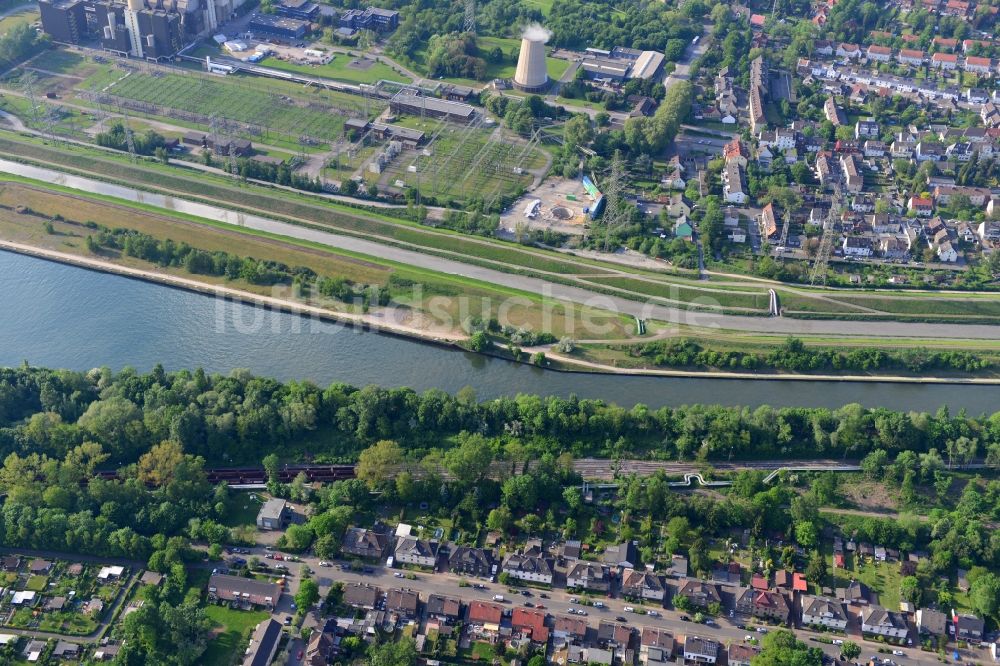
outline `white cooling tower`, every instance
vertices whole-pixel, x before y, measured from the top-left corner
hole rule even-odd
[[[539,92],[548,87],[549,79],[547,74],[545,45],[548,35],[540,31],[533,31],[525,34],[522,39],[519,57],[513,83],[515,88],[527,92]]]

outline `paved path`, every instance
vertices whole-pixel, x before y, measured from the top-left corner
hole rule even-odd
[[[832,320],[805,320],[765,317],[743,317],[712,312],[696,312],[649,302],[643,303],[623,297],[597,294],[585,288],[554,283],[541,279],[468,264],[458,260],[425,254],[418,251],[385,245],[375,241],[294,225],[258,215],[238,214],[221,207],[187,201],[46,169],[0,159],[0,171],[19,174],[38,180],[88,192],[98,192],[126,200],[186,213],[232,225],[308,241],[439,272],[477,280],[558,300],[571,302],[596,310],[697,327],[799,335],[880,335],[892,337],[1000,339],[1000,326],[977,324],[962,325],[903,322],[879,322]]]

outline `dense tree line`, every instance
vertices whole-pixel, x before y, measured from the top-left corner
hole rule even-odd
[[[112,229],[98,227],[98,233],[87,236],[87,247],[91,252],[100,253],[110,250],[168,267],[181,267],[193,274],[217,276],[232,280],[239,279],[258,285],[296,284],[304,291],[314,288],[317,295],[353,303],[387,305],[390,295],[388,287],[359,285],[343,277],[320,277],[311,268],[300,266],[290,267],[281,262],[239,256],[223,251],[210,252],[168,239],[159,239],[138,231],[120,228]]]
[[[127,133],[132,130],[127,130],[123,123],[115,122],[109,129],[96,135],[95,140],[98,146],[106,147],[121,151],[129,151]],[[165,147],[165,137],[151,129],[141,134],[133,134],[132,141],[136,153],[142,155],[154,155],[157,149]]]
[[[283,383],[237,371],[227,376],[205,374],[202,370],[165,373],[161,367],[144,374],[127,369],[117,374],[105,369],[85,373],[27,368],[0,369],[0,455],[34,453],[59,458],[86,441],[99,443],[111,462],[132,463],[154,444],[168,439],[180,443],[186,453],[202,456],[214,463],[258,460],[274,446],[321,430],[326,436],[313,441],[309,454],[353,459],[362,448],[382,439],[393,439],[409,450],[441,445],[442,439],[464,431],[480,433],[501,445],[514,440],[535,453],[676,458],[861,456],[876,447],[887,451],[945,449],[948,441],[964,436],[976,440],[981,455],[1000,447],[1000,412],[989,417],[952,416],[945,408],[935,414],[895,412],[850,405],[834,410],[819,408],[742,408],[700,405],[652,410],[642,404],[629,409],[594,400],[526,395],[477,402],[471,389],[452,395],[433,389],[420,394],[406,388],[355,387],[337,382],[323,389],[307,382]]]
[[[704,347],[695,340],[687,339],[653,341],[632,349],[635,355],[651,358],[655,365],[674,367],[702,367],[752,370],[765,368],[798,372],[841,371],[870,372],[884,370],[902,370],[915,373],[933,370],[946,370],[964,372],[974,372],[994,366],[993,362],[966,351],[938,351],[923,349],[906,349],[891,351],[869,347],[862,347],[844,351],[808,348],[797,338],[789,338],[783,345],[767,353],[735,350],[719,351]]]
[[[28,23],[19,23],[0,36],[0,65],[7,67],[21,61],[30,55],[37,49],[47,43],[48,38],[40,36],[38,32]]]

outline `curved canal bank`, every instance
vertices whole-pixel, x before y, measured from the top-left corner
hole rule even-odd
[[[324,385],[337,380],[356,385],[409,386],[419,391],[435,388],[453,392],[470,385],[481,399],[530,393],[597,398],[629,407],[640,402],[654,407],[695,403],[835,407],[852,402],[898,410],[934,411],[943,404],[975,414],[994,411],[1000,403],[1000,385],[865,382],[697,377],[667,377],[590,373],[560,373],[405,338],[366,331],[361,328],[237,302],[17,254],[0,253],[0,365],[30,364],[84,370],[99,366],[149,368],[159,362],[169,369],[201,367],[223,374],[237,367],[281,379],[308,379]]]

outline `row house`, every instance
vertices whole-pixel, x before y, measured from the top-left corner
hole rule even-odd
[[[498,638],[505,609],[499,604],[480,601],[470,601],[468,605],[468,623],[471,627],[471,632],[480,638],[494,643]]]
[[[512,632],[539,645],[547,645],[549,637],[549,630],[546,626],[546,614],[542,611],[525,608],[514,608],[511,614],[511,624]]]
[[[387,591],[386,598],[385,610],[405,620],[412,620],[417,618],[420,600],[417,592],[409,589],[398,588]]]
[[[640,638],[639,661],[642,666],[657,666],[664,664],[673,663],[673,655],[676,643],[672,635],[664,631],[644,626]]]
[[[803,625],[812,626],[820,626],[841,631],[846,630],[848,619],[842,602],[834,598],[814,596],[803,596],[801,600],[802,610],[801,620]]]
[[[947,51],[955,51],[958,45],[958,40],[954,38],[935,37],[932,42],[932,45],[936,48]]]
[[[934,188],[933,194],[935,201],[940,205],[947,205],[953,196],[967,196],[972,205],[979,207],[985,206],[992,195],[990,190],[986,188],[965,186],[939,185]]]
[[[869,60],[880,62],[888,62],[891,57],[892,51],[889,47],[874,45],[870,45],[867,50],[867,56]]]
[[[967,56],[963,63],[963,67],[966,71],[984,74],[991,73],[993,67],[991,59],[985,57]]]
[[[777,218],[773,203],[769,203],[762,209],[762,213],[759,222],[759,228],[761,236],[766,239],[775,235],[778,231]]]
[[[897,61],[903,64],[918,66],[921,66],[924,62],[926,57],[923,51],[911,49],[901,49],[896,56]]]
[[[907,260],[910,255],[910,243],[908,237],[904,236],[886,236],[879,238],[879,252],[883,258],[894,260]]]
[[[974,152],[972,144],[965,142],[959,142],[946,147],[945,152],[946,158],[954,162],[963,163],[970,161]]]
[[[984,620],[973,615],[969,614],[954,615],[953,619],[957,638],[964,640],[982,640],[985,626]]]
[[[763,101],[767,95],[766,68],[762,55],[751,61],[750,70],[750,84],[748,93],[749,99],[749,112],[751,131],[757,133],[767,127]]]
[[[866,158],[873,158],[886,156],[886,144],[880,140],[870,139],[864,142],[863,147],[863,153]]]
[[[871,605],[864,609],[861,614],[862,632],[868,634],[872,634],[889,638],[903,638],[907,636],[908,630],[906,622],[900,614],[889,611],[881,606]]]
[[[690,635],[685,637],[683,651],[684,661],[688,663],[714,665],[718,661],[720,644],[716,640]]]
[[[565,644],[576,642],[583,642],[586,637],[588,629],[588,625],[586,621],[580,618],[569,616],[558,616],[554,618],[551,632],[554,642]]]
[[[962,43],[962,52],[967,53],[975,48],[988,49],[992,47],[992,43],[984,40],[964,39]]]
[[[838,127],[846,124],[847,120],[843,111],[836,103],[832,96],[827,98],[824,104],[824,117],[836,127]]]
[[[566,584],[568,588],[576,588],[594,591],[608,592],[610,588],[610,577],[608,568],[593,562],[578,561],[568,571],[566,577]]]
[[[458,598],[448,597],[437,594],[429,594],[426,605],[426,613],[428,617],[448,624],[453,624],[461,619],[461,602]]]
[[[954,54],[940,53],[934,53],[931,58],[931,66],[938,69],[946,70],[955,70],[958,65],[958,56]]]
[[[739,138],[736,138],[723,146],[723,156],[727,164],[733,162],[737,163],[741,168],[747,168],[749,154],[746,147]]]

